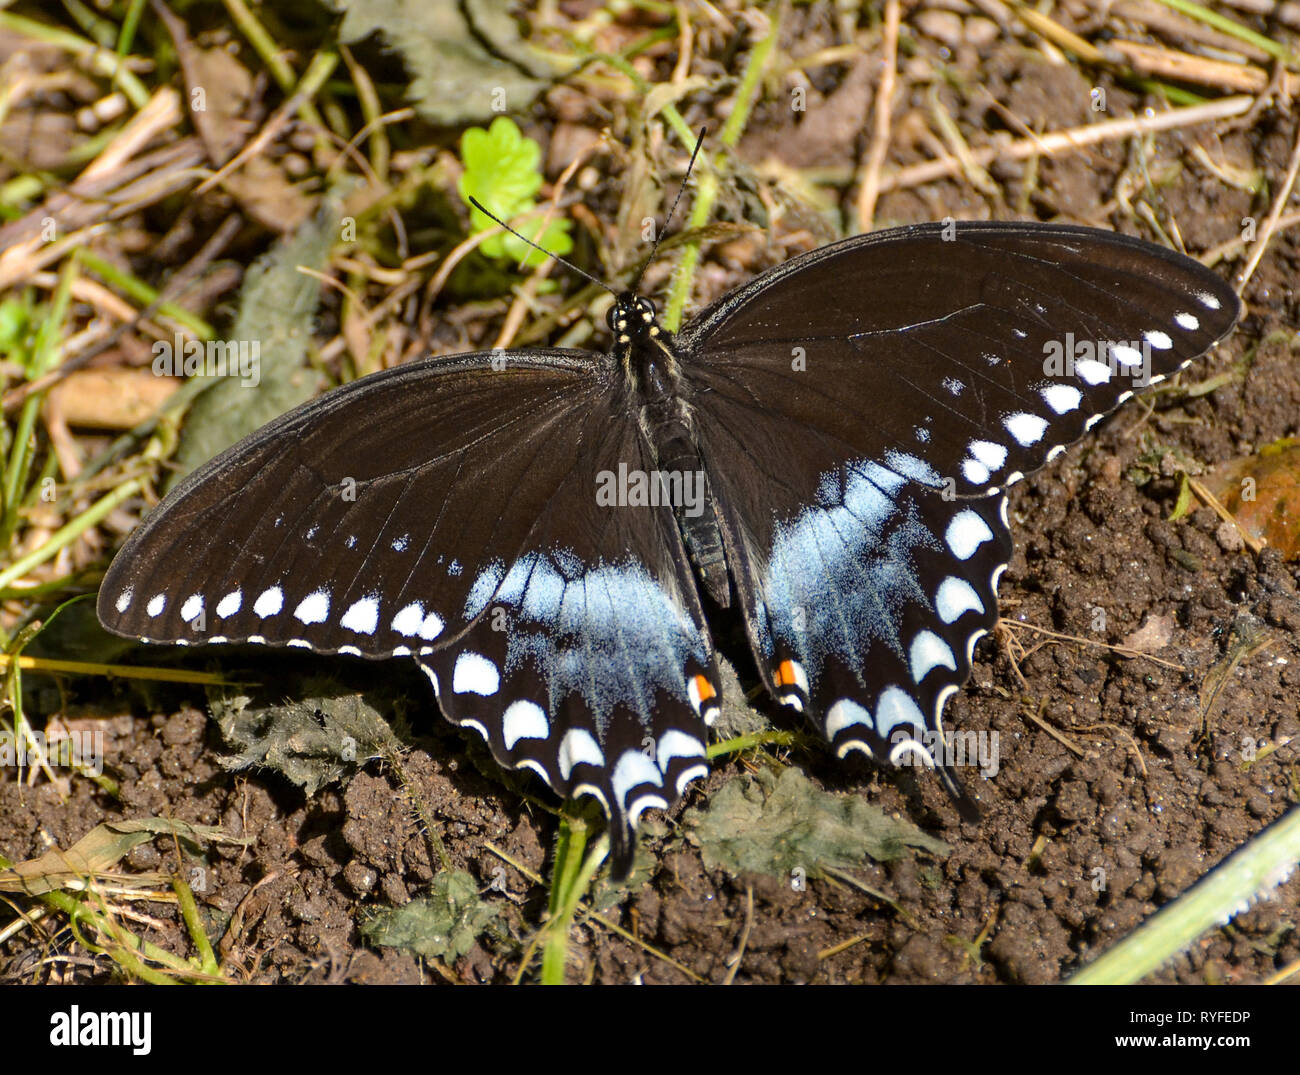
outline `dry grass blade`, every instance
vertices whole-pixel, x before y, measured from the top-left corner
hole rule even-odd
[[[35,859],[20,863],[0,872],[0,892],[20,893],[38,895],[64,888],[83,888],[87,881],[108,876],[111,869],[135,847],[167,832],[192,843],[200,843],[204,840],[247,845],[251,839],[232,836],[219,827],[192,824],[168,819],[152,818],[106,823],[97,826],[66,850],[56,848]]]

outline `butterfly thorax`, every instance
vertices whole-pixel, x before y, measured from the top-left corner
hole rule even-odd
[[[679,354],[674,335],[658,324],[653,304],[648,299],[624,292],[611,309],[607,319],[614,336],[613,352],[621,372],[662,489],[668,490],[683,540],[708,594],[722,607],[729,606],[730,594],[727,565],[710,485],[694,429],[694,414],[683,392]]]

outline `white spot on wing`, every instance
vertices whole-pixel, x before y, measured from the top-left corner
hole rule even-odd
[[[115,608],[118,613],[125,613],[131,602],[133,594],[133,588],[128,586],[118,597],[115,603]]]
[[[1038,416],[1022,412],[1004,416],[1003,425],[1019,444],[1024,447],[1028,447],[1041,439],[1047,427],[1047,421]]]
[[[535,773],[546,783],[548,787],[553,787],[550,776],[547,772],[542,764],[533,759],[523,759],[518,764],[517,768],[523,769],[527,769]]]
[[[1049,407],[1058,415],[1067,413],[1078,408],[1082,399],[1082,392],[1073,386],[1061,384],[1052,384],[1043,388],[1040,394]]]
[[[1076,362],[1075,371],[1084,382],[1094,386],[1099,384],[1108,383],[1111,378],[1111,370],[1107,364],[1091,359],[1087,359]]]
[[[457,657],[454,668],[452,689],[456,693],[473,693],[485,696],[494,695],[500,687],[500,676],[497,667],[491,660],[475,652],[465,651]]]
[[[1201,292],[1196,294],[1197,300],[1203,305],[1209,309],[1214,310],[1220,309],[1221,305],[1220,301],[1212,294],[1207,292]]]
[[[543,709],[535,702],[525,699],[519,699],[509,705],[503,715],[502,735],[506,749],[512,749],[520,739],[546,739],[550,732],[549,723]]]
[[[881,693],[875,711],[877,730],[881,737],[889,739],[894,728],[900,725],[910,724],[918,728],[924,728],[924,716],[912,696],[898,686],[891,686]]]
[[[929,750],[917,740],[909,738],[902,741],[893,747],[890,754],[891,764],[901,767],[904,763],[903,759],[910,754],[915,754],[925,767],[934,768],[934,760]]]
[[[652,807],[663,809],[668,809],[668,803],[662,796],[654,794],[647,794],[640,797],[628,806],[628,822],[630,827],[635,827],[642,813]]]
[[[1003,445],[988,441],[975,441],[970,444],[968,449],[971,455],[982,463],[991,471],[999,470],[1005,463],[1007,458],[1007,450]]]
[[[204,600],[201,595],[195,594],[188,597],[182,606],[180,614],[183,621],[188,623],[200,616],[203,611],[204,605]]]
[[[964,509],[952,519],[945,533],[945,542],[954,555],[963,560],[969,559],[981,544],[992,539],[993,535],[986,522],[972,509]]]
[[[952,624],[965,613],[969,611],[984,612],[984,607],[973,587],[965,580],[949,575],[940,585],[935,597],[935,606],[940,619],[945,623]]]
[[[324,590],[316,590],[303,599],[296,608],[293,615],[303,623],[308,625],[325,621],[328,617],[330,604],[329,594]]]
[[[946,667],[952,671],[956,670],[955,656],[949,646],[936,633],[923,629],[913,638],[910,648],[910,664],[913,681],[918,684],[936,667]]]
[[[638,749],[629,749],[623,753],[616,764],[611,779],[612,787],[617,800],[622,803],[633,788],[646,783],[662,786],[662,774],[654,762]]]
[[[146,612],[151,618],[156,617],[162,613],[166,604],[166,596],[163,594],[156,594],[148,603],[146,607]]]
[[[840,731],[854,725],[864,725],[869,728],[874,727],[872,717],[868,710],[858,703],[850,699],[840,699],[827,710],[825,732],[827,738],[833,740]]]
[[[676,757],[704,757],[706,752],[704,744],[698,739],[677,729],[672,729],[662,734],[657,743],[657,761],[660,769],[666,772],[672,759]]]
[[[223,597],[216,607],[216,615],[223,618],[231,616],[238,612],[242,605],[242,593],[241,589],[236,589]]]
[[[424,618],[423,606],[418,603],[411,603],[401,609],[395,616],[391,625],[392,630],[406,636],[415,636],[418,632]]]
[[[1126,344],[1113,344],[1110,348],[1110,352],[1121,365],[1129,366],[1140,365],[1143,360],[1141,352]]]
[[[379,602],[377,597],[371,596],[357,601],[351,605],[340,620],[340,625],[349,630],[363,634],[373,634],[377,628],[379,612]]]
[[[1196,331],[1200,326],[1199,318],[1189,312],[1181,312],[1176,314],[1174,319],[1176,324],[1187,331]]]
[[[573,769],[577,764],[585,763],[597,766],[604,766],[604,757],[599,745],[590,732],[580,728],[573,728],[566,733],[558,751],[558,764],[562,779],[568,780]]]
[[[1143,334],[1144,338],[1153,348],[1161,350],[1171,349],[1172,345],[1172,340],[1166,333],[1156,330],[1151,330]]]
[[[273,586],[262,593],[255,602],[253,608],[254,613],[260,618],[266,618],[282,611],[284,602],[283,593],[279,586]]]
[[[676,784],[677,793],[680,798],[684,794],[686,786],[692,781],[698,778],[706,778],[709,773],[709,768],[705,763],[684,769],[679,775]]]

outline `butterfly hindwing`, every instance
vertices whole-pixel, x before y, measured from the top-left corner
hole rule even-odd
[[[692,780],[707,774],[707,725],[717,712],[718,676],[711,642],[672,510],[666,505],[602,502],[595,493],[601,481],[621,472],[647,474],[652,467],[636,425],[599,413],[589,416],[569,481],[557,489],[531,530],[521,554],[512,561],[492,560],[481,569],[476,620],[457,644],[420,658],[449,719],[480,731],[500,763],[537,772],[560,795],[593,795],[610,815],[615,871],[625,873],[631,862],[632,836],[639,816],[648,807],[670,808]]]

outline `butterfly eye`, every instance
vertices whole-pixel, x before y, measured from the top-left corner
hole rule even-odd
[[[620,316],[621,305],[616,302],[607,310],[606,319],[607,325],[611,331],[617,332],[617,321]]]

